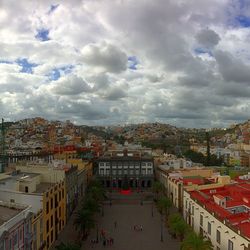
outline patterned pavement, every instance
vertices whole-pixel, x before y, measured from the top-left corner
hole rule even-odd
[[[91,244],[91,239],[96,239],[97,233],[97,228],[92,231],[87,241],[83,245],[82,249],[95,249],[97,250],[107,248],[118,250],[151,250],[155,249],[159,250],[164,249],[172,249],[170,250],[180,249],[180,244],[178,240],[171,238],[164,226],[163,227],[163,242],[161,242],[161,228],[160,215],[154,206],[153,209],[153,218],[152,215],[152,205],[148,203],[141,205],[137,201],[137,204],[124,204],[113,202],[113,206],[105,205],[104,208],[104,216],[98,216],[98,232],[99,244]],[[107,237],[112,237],[115,243],[111,246],[103,246],[102,241],[100,243],[100,233],[101,229],[105,231]],[[142,231],[134,231],[134,225],[142,225],[143,229]],[[117,227],[113,224],[117,220]]]

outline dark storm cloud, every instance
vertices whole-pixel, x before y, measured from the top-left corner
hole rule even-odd
[[[223,77],[226,81],[234,81],[234,82],[250,84],[250,66],[244,63],[239,59],[236,58],[228,52],[219,50],[217,51],[216,51],[214,55],[216,60],[218,64],[219,69]]]
[[[220,38],[218,34],[214,31],[209,29],[203,29],[205,30],[201,30],[196,36],[197,42],[201,45],[207,48],[212,48],[218,44],[220,40]]]

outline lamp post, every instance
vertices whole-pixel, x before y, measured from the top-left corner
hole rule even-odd
[[[151,212],[152,218],[154,216],[153,211],[153,202],[152,200],[152,205]]]
[[[162,213],[161,216],[161,242],[163,242],[163,226]]]
[[[98,230],[99,232],[98,227],[98,223],[95,225],[97,226],[96,237],[96,241],[98,244],[99,240],[99,234]]]
[[[102,201],[102,216],[104,216],[104,203]]]

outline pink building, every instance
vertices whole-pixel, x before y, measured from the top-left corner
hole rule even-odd
[[[21,205],[14,203],[9,203],[0,201],[0,250],[30,250],[32,241],[31,225],[32,215],[30,208],[32,207],[28,206]]]

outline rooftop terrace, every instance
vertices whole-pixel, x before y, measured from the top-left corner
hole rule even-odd
[[[191,198],[195,200],[200,204],[208,211],[213,214],[222,221],[227,221],[228,225],[237,230],[240,230],[246,237],[250,239],[250,185],[249,181],[244,183],[240,183],[228,185],[219,188],[207,189],[199,191],[190,191]],[[224,200],[225,201],[219,204],[219,200]]]

